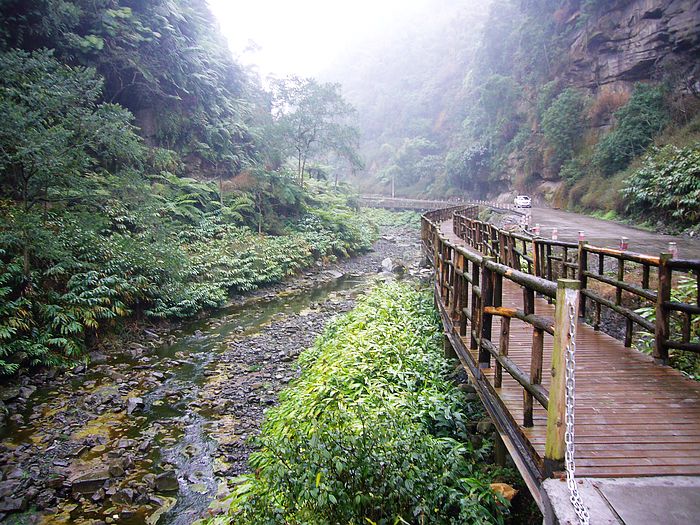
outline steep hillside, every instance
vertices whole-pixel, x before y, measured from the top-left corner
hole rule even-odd
[[[678,209],[688,210],[681,193],[665,203],[647,196],[657,191],[659,167],[698,150],[700,95],[700,2],[687,0],[495,0],[479,30],[477,7],[449,12],[440,1],[433,6],[440,15],[431,24],[408,27],[417,34],[403,40],[396,38],[376,54],[392,65],[358,74],[363,83],[345,80],[349,95],[366,114],[362,116],[365,150],[370,158],[367,188],[389,192],[392,178],[399,194],[467,194],[508,199],[515,192],[528,192],[554,205],[631,214],[653,207],[651,218],[668,221]],[[696,166],[671,167],[668,176],[678,176],[684,193],[700,197]],[[378,95],[376,85],[387,85],[383,77],[389,77],[388,104]],[[640,171],[646,153],[655,170]],[[433,38],[439,39],[440,46],[424,45]],[[666,146],[658,155],[648,148]]]

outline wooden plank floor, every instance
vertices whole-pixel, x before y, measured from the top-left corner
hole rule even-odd
[[[575,414],[576,474],[582,477],[612,477],[678,475],[700,475],[700,384],[687,378],[673,368],[656,365],[650,357],[625,347],[621,342],[579,321],[577,333],[576,364],[576,410]],[[529,371],[532,327],[514,318],[511,323],[509,355],[522,370]],[[502,388],[496,390],[517,423],[522,423],[523,407],[523,388],[504,370]],[[540,457],[544,455],[546,412],[535,400],[534,427],[522,429]],[[522,289],[504,278],[503,305],[522,308]],[[545,334],[543,374],[543,386],[549,388],[549,369],[551,365],[552,337]],[[554,307],[542,299],[536,299],[536,314],[554,317]],[[441,224],[442,233],[455,243],[466,245],[452,233],[452,220]],[[500,320],[494,318],[493,331],[496,345],[500,329]],[[493,385],[493,368],[483,371]]]

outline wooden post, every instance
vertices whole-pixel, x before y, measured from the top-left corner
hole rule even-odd
[[[499,230],[499,263],[503,264],[508,265],[507,252],[506,253],[507,245],[506,247],[507,241],[506,232]]]
[[[494,447],[494,457],[496,465],[504,468],[506,461],[506,447],[501,436],[500,432],[495,432]]]
[[[500,318],[501,326],[499,345],[499,355],[507,357],[509,352],[510,321],[511,321],[510,317],[504,317],[506,316]],[[497,361],[494,376],[494,388],[501,388],[502,384],[502,365]]]
[[[548,281],[553,281],[552,266],[552,246],[548,244],[546,246],[546,255],[544,259],[546,266],[546,277]],[[547,301],[550,305],[553,302],[551,297],[547,297]]]
[[[601,303],[595,300],[595,311],[594,330],[597,331],[600,329],[601,315]],[[604,256],[602,253],[598,253],[598,275],[604,275]]]
[[[671,296],[672,276],[672,270],[667,262],[673,257],[668,253],[662,253],[660,256],[660,263],[658,271],[658,281],[655,330],[655,345],[653,355],[655,362],[666,365],[668,363],[668,349],[665,342],[669,339],[669,313],[667,309],[664,305],[664,302],[670,301]]]
[[[492,337],[492,315],[485,313],[484,309],[488,306],[493,306],[494,290],[494,282],[492,272],[486,267],[486,263],[493,261],[493,257],[486,256],[482,258],[481,271],[481,306],[480,319],[481,323],[480,338],[482,342],[485,339],[490,341]],[[479,350],[479,368],[484,369],[490,368],[490,353],[480,341]]]
[[[580,282],[576,280],[563,280],[558,280],[555,316],[555,328],[552,358],[551,378],[548,403],[544,466],[546,476],[551,477],[553,472],[562,470],[566,447],[564,439],[566,426],[566,351],[571,342],[571,336],[575,337],[575,333],[570,335],[570,309],[574,309],[573,315],[576,320],[578,316],[579,292]]]
[[[588,269],[588,253],[586,249],[586,241],[579,241],[578,261],[579,265],[578,272],[578,279],[580,283],[580,290],[585,290],[587,287],[588,278],[585,274]],[[580,293],[579,306],[579,315],[583,318],[585,318],[586,312],[586,296],[582,293]]]
[[[542,381],[543,346],[544,342],[544,332],[536,327],[533,331],[531,355],[530,378],[530,382],[534,385],[540,385]],[[533,396],[526,390],[523,391],[524,401],[523,427],[533,427]]]
[[[470,345],[470,350],[474,350],[477,349],[477,341],[474,335],[474,331],[479,329],[480,324],[479,319],[479,304],[480,300],[475,291],[474,288],[480,286],[479,277],[479,266],[472,262],[472,268],[471,272],[472,282],[471,309]]]
[[[459,333],[462,337],[466,335],[467,331],[467,322],[468,320],[465,311],[468,307],[469,293],[469,284],[466,277],[469,270],[469,261],[460,253],[460,268],[463,274],[460,287],[460,304],[459,327]]]
[[[450,359],[457,359],[457,355],[447,335],[443,335],[443,342],[444,354],[445,358]]]
[[[533,258],[534,272],[535,276],[540,277],[542,276],[541,265],[541,259],[539,249],[540,245],[538,241],[533,237]]]

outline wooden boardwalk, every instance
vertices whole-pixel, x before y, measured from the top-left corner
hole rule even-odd
[[[670,476],[700,476],[700,384],[685,377],[678,370],[656,364],[651,357],[625,346],[622,342],[593,328],[579,320],[576,339],[576,395],[575,414],[576,476],[583,478],[616,478]],[[504,414],[532,454],[531,460],[541,471],[544,454],[547,419],[547,411],[535,402],[532,427],[523,427],[523,387],[504,370],[501,389],[494,386],[494,368],[480,370],[487,385],[487,396],[493,394],[496,398],[485,401],[489,411]],[[513,318],[510,325],[509,357],[523,370],[530,370],[533,326]],[[452,339],[462,342],[454,348],[468,369],[478,374],[478,350],[469,350],[469,337],[459,337],[458,329],[443,306],[441,314]],[[523,289],[514,282],[503,279],[503,307],[523,308]],[[549,389],[553,337],[546,336],[544,342],[542,387]],[[452,243],[470,250],[464,241],[454,234],[452,220],[440,223],[441,233]],[[554,306],[538,297],[534,313],[554,318]],[[494,316],[492,342],[499,344],[501,318]],[[495,422],[502,434],[504,423]],[[696,489],[695,495],[700,502],[700,490]]]

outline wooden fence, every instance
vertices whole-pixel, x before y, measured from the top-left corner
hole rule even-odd
[[[668,255],[654,257],[623,251],[598,248],[584,242],[574,243],[543,239],[522,233],[503,230],[475,218],[478,214],[478,206],[462,206],[426,213],[422,219],[422,240],[426,253],[433,259],[436,276],[436,291],[461,338],[469,341],[469,351],[477,355],[478,369],[491,368],[491,360],[495,360],[494,387],[500,388],[504,370],[523,387],[523,427],[533,427],[533,405],[535,401],[547,410],[547,429],[544,463],[550,473],[560,465],[565,451],[563,431],[565,388],[564,378],[565,350],[568,339],[575,337],[577,317],[586,313],[587,301],[591,301],[596,307],[596,325],[600,325],[600,309],[605,306],[626,319],[625,345],[630,347],[632,340],[632,323],[653,334],[655,341],[654,356],[658,362],[667,363],[669,348],[700,353],[700,343],[691,341],[691,325],[694,316],[700,315],[700,298],[694,304],[672,300],[671,291],[675,271],[694,281],[700,296],[700,261],[670,259]],[[529,370],[524,370],[508,357],[511,319],[519,319],[532,327]],[[549,392],[542,385],[544,337],[553,337],[552,378]],[[522,287],[523,299],[520,309],[502,305],[504,279]],[[655,306],[656,319],[653,323],[623,303],[623,293],[630,294],[644,304]],[[555,318],[535,314],[536,293],[556,302]],[[441,233],[439,222],[453,219],[453,232],[473,250],[467,249],[452,242]],[[605,298],[589,286],[594,281],[614,287],[615,300]],[[671,315],[682,315],[681,334],[671,334]],[[496,344],[493,332],[493,317],[502,319]],[[651,268],[657,269],[656,289],[651,289]],[[614,278],[606,259],[616,263]],[[641,281],[638,285],[630,277],[639,274]],[[629,271],[634,264],[639,271]]]
[[[503,230],[475,218],[473,210],[453,210],[453,229],[455,234],[476,250],[493,258],[496,262],[550,281],[571,278],[579,281],[581,293],[579,315],[586,318],[589,300],[594,308],[593,327],[600,328],[602,306],[625,318],[625,346],[631,346],[635,326],[654,337],[654,358],[661,363],[668,363],[668,349],[674,349],[700,353],[700,343],[691,342],[693,316],[700,316],[700,260],[672,259],[670,255],[653,256],[593,246],[583,241],[576,243],[546,239],[521,233]],[[696,299],[694,304],[672,300],[672,289],[681,279],[695,281]],[[595,287],[591,288],[591,280],[613,287],[614,299],[604,297]],[[656,315],[654,322],[638,313],[645,307]],[[673,325],[681,328],[673,333]],[[549,295],[550,302],[554,299]]]

